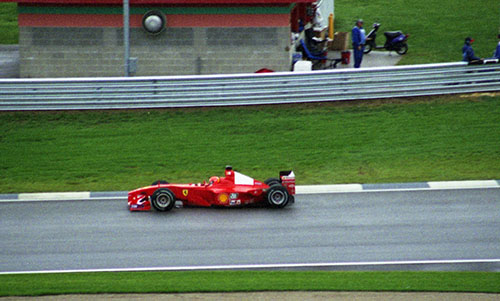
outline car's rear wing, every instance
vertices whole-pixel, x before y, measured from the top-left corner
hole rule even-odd
[[[295,174],[291,170],[289,171],[280,171],[280,179],[283,186],[287,188],[288,192],[292,195],[295,195]]]

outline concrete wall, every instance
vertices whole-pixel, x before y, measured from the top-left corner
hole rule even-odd
[[[289,53],[290,29],[286,27],[255,27],[251,28],[237,27],[233,28],[229,27],[180,27],[168,28],[159,35],[148,34],[141,28],[131,28],[130,33],[131,51],[129,56],[138,58],[138,68],[136,76],[229,73],[239,73],[254,72],[263,67],[277,71],[290,71],[290,57]],[[110,27],[20,27],[20,77],[73,77],[96,76],[123,76],[123,29]]]
[[[0,78],[19,78],[19,49],[18,45],[0,45]]]

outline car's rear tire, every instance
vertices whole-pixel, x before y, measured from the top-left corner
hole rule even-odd
[[[175,196],[171,190],[167,188],[160,188],[162,189],[157,189],[153,194],[151,198],[151,203],[154,208],[159,211],[168,211],[172,209],[174,207],[175,203]]]
[[[290,200],[290,195],[287,189],[283,186],[279,184],[275,184],[270,187],[267,192],[266,197],[268,205],[273,208],[282,208],[286,206]]]
[[[281,185],[281,181],[279,179],[275,178],[269,178],[263,182],[268,186],[272,186],[277,184]]]
[[[158,180],[154,182],[150,185],[153,186],[161,184],[168,184],[170,183],[164,180]]]

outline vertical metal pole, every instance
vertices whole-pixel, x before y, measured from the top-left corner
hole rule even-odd
[[[124,59],[125,73],[125,77],[129,77],[129,69],[130,71],[129,65],[130,47],[130,43],[129,36],[130,38],[129,29],[129,0],[123,0],[123,21],[124,43]]]

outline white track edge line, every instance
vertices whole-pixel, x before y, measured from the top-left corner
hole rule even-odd
[[[449,190],[464,190],[487,189],[496,189],[500,188],[500,186],[481,186],[479,187],[447,187],[449,188],[443,187],[434,187],[399,188],[394,188],[386,189],[382,188],[378,189],[370,189],[370,188],[359,191],[328,191],[300,193],[295,193],[298,195],[323,194],[328,194],[351,193],[358,193],[381,192],[401,192],[422,191],[426,191]]]
[[[18,194],[18,199],[21,200],[41,200],[52,199],[56,200],[71,199],[79,199],[90,198],[90,192],[44,192],[40,193],[22,193]]]
[[[105,200],[103,201],[110,200],[125,200],[128,198],[125,196],[119,196],[115,197],[99,197],[77,198],[69,198],[65,199],[59,198],[35,199],[0,199],[0,203],[5,203],[24,202],[55,202],[76,201],[86,201]]]
[[[451,186],[447,187],[443,186],[436,187],[394,188],[381,188],[357,190],[358,189],[340,191],[335,189],[329,190],[322,190],[321,188],[316,191],[297,192],[296,195],[326,194],[355,193],[380,192],[400,192],[423,191],[450,190],[464,190],[487,189],[496,189],[500,188],[500,185],[483,186],[478,186],[474,187],[470,186]],[[111,196],[101,197],[97,196],[91,197],[89,191],[89,196],[79,198],[70,196],[66,198],[63,198],[59,196],[42,198],[38,197],[31,199],[28,197],[29,193],[23,193],[23,198],[4,199],[0,199],[0,203],[21,202],[39,202],[62,201],[79,201],[102,200],[122,200],[127,199],[127,196]]]
[[[190,271],[213,270],[225,270],[248,269],[269,269],[292,268],[313,268],[336,267],[369,266],[380,266],[389,265],[393,266],[404,265],[420,265],[453,264],[470,264],[493,263],[500,263],[500,259],[460,259],[456,260],[420,260],[398,261],[389,261],[349,262],[325,263],[300,263],[278,264],[252,264],[230,265],[195,266],[161,267],[129,268],[90,269],[55,270],[25,271],[0,272],[0,275],[27,274],[41,274],[64,273],[85,273],[108,272],[135,272],[158,271]]]

